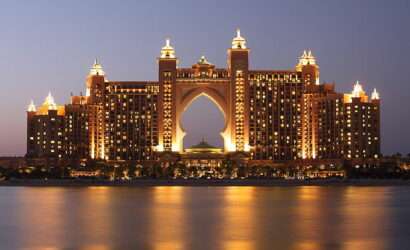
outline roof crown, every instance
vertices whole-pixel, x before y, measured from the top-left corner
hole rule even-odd
[[[99,60],[95,59],[94,63],[90,70],[90,75],[97,76],[103,76],[105,75],[105,71],[104,73],[102,66],[98,61]]]
[[[164,47],[162,47],[161,52],[160,58],[176,58],[175,56],[175,52],[174,48],[170,45],[170,40],[168,37],[166,40],[166,43]]]
[[[32,99],[28,107],[28,110],[26,111],[31,112],[36,112],[36,107]]]
[[[299,57],[299,66],[314,65],[316,65],[316,59],[313,54],[311,50],[307,50],[309,51],[304,50],[303,54]]]
[[[240,29],[237,29],[237,32],[236,37],[233,38],[232,43],[232,49],[246,49],[246,42],[245,37],[244,39],[241,35]]]
[[[376,89],[375,87],[372,93],[371,98],[373,100],[379,100],[380,99],[379,94]]]

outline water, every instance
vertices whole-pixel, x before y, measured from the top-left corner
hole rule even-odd
[[[332,249],[348,250],[359,249],[410,249],[410,187],[199,187],[148,187],[144,188],[104,187],[63,188],[57,187],[1,187],[0,192],[0,249],[89,249],[94,250],[117,249],[153,249],[157,250],[196,249],[224,249],[228,250],[279,249],[311,250]]]

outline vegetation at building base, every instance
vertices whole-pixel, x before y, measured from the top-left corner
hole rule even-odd
[[[395,164],[386,164],[382,166],[360,166],[356,165],[332,166],[306,166],[302,167],[298,166],[277,167],[267,166],[252,166],[238,165],[231,161],[224,161],[220,167],[195,166],[188,167],[181,163],[170,164],[165,167],[158,163],[151,165],[142,165],[132,162],[112,165],[102,161],[91,160],[84,162],[72,162],[56,165],[51,164],[31,166],[22,166],[14,168],[10,168],[0,167],[0,181],[18,179],[84,179],[114,181],[125,181],[137,179],[264,179],[266,180],[285,179],[301,180],[310,179],[410,179],[410,169],[403,168]]]

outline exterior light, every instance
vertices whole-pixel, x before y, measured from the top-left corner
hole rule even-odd
[[[36,112],[36,108],[34,103],[32,99],[28,107],[28,110],[26,111],[31,112]]]
[[[170,45],[170,40],[168,37],[166,40],[166,43],[164,47],[163,46],[161,50],[161,54],[160,58],[172,58],[172,59],[176,58],[175,56],[175,52],[174,48]]]
[[[232,49],[246,49],[246,40],[242,37],[241,36],[240,29],[237,29],[237,33],[236,37],[233,38],[232,45]]]
[[[380,98],[379,99],[379,94],[376,89],[377,88],[375,88],[372,93],[371,98],[373,100],[379,100]]]
[[[90,75],[97,76],[103,76],[105,75],[105,71],[104,73],[102,66],[98,61],[99,60],[95,59],[94,63],[90,70]]]

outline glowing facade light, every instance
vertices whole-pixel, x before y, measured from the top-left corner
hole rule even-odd
[[[365,92],[362,87],[360,83],[358,82],[360,81],[357,81],[354,86],[352,93],[352,97],[356,97],[354,98],[360,97],[365,95]]]
[[[237,29],[237,33],[236,37],[233,38],[232,45],[232,49],[246,49],[246,40],[241,36],[240,29]]]
[[[36,112],[36,108],[34,103],[32,99],[28,107],[28,110],[26,111],[31,112]]]
[[[170,45],[170,40],[168,37],[166,40],[166,43],[164,47],[163,46],[161,50],[161,54],[160,58],[172,58],[170,59],[176,58],[175,56],[175,52],[174,48]]]
[[[371,98],[373,100],[379,100],[380,99],[379,94],[376,89],[377,88],[375,88],[372,93]]]
[[[301,57],[299,57],[299,61],[298,66],[315,65],[316,65],[316,59],[313,55],[312,51],[311,50],[307,51],[305,49]]]
[[[105,75],[105,71],[104,73],[102,66],[98,61],[99,60],[95,59],[94,63],[90,70],[90,75],[97,76],[103,76]]]
[[[164,150],[164,148],[163,144],[160,144],[156,146],[156,151],[161,152],[165,151]]]
[[[47,107],[48,110],[57,110],[57,105],[54,100],[53,95],[52,97],[51,92],[49,92],[49,93],[45,100],[43,104],[44,107]]]
[[[201,56],[201,57],[198,62],[198,64],[203,65],[211,65],[211,63],[207,60],[205,56]]]

